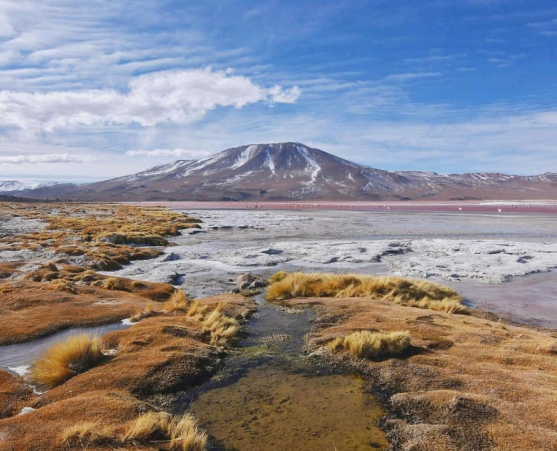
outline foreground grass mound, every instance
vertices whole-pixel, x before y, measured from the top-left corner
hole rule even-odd
[[[112,449],[121,449],[121,446],[137,448],[159,443],[168,443],[170,450],[191,451],[204,451],[207,447],[207,434],[200,429],[195,418],[189,413],[182,415],[172,415],[165,412],[148,412],[141,415],[127,424],[123,428],[112,425],[106,425],[93,421],[86,421],[75,424],[65,429],[62,434],[61,441],[66,448],[73,449],[84,449],[96,445],[104,445]]]
[[[334,352],[346,350],[356,357],[372,359],[383,358],[399,355],[408,349],[410,345],[410,333],[407,331],[381,332],[357,331],[343,338],[337,337],[329,343],[329,348]]]
[[[402,305],[423,308],[450,313],[466,313],[467,309],[461,304],[462,298],[453,290],[442,285],[425,281],[408,279],[390,276],[382,276],[378,277],[363,275],[347,274],[343,275],[326,273],[320,274],[290,273],[280,272],[270,278],[270,284],[267,290],[266,299],[270,301],[278,301],[303,297],[334,297],[338,298],[363,297],[374,298],[386,300]]]
[[[97,364],[102,360],[103,356],[101,352],[101,342],[99,337],[83,334],[71,337],[64,342],[58,343],[49,348],[43,357],[33,364],[30,370],[30,380],[34,383],[44,385],[51,387],[59,385],[72,377],[85,371],[91,368]]]
[[[394,450],[431,451],[492,451],[557,450],[557,410],[554,403],[557,390],[557,337],[555,331],[507,324],[471,314],[467,316],[410,308],[377,298],[346,298],[316,297],[311,299],[297,298],[282,301],[281,305],[296,310],[310,304],[316,314],[315,327],[305,343],[308,351],[325,356],[332,366],[348,368],[364,376],[385,401],[389,414],[381,423]],[[365,355],[373,355],[377,346],[366,346],[373,332],[400,334],[401,330],[410,332],[411,344],[399,358],[345,358],[360,350]],[[399,340],[391,340],[397,346]]]

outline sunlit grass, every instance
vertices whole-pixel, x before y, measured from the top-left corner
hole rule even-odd
[[[70,337],[66,341],[58,343],[50,347],[43,356],[32,365],[30,369],[30,378],[33,383],[39,384],[43,384],[50,387],[59,385],[72,377],[85,371],[99,363],[102,359],[101,346],[101,342],[100,337],[83,334]]]
[[[387,300],[403,305],[453,313],[466,313],[467,309],[461,304],[462,298],[451,288],[438,284],[420,280],[415,280],[389,276],[376,277],[372,276],[348,274],[344,275],[323,273],[319,274],[289,273],[279,272],[270,279],[270,284],[267,290],[266,298],[271,301],[277,301],[300,297],[334,297],[338,298],[361,297],[366,297]]]
[[[237,334],[239,330],[239,324],[237,320],[224,314],[222,311],[224,309],[225,305],[221,303],[212,311],[206,316],[202,322],[202,326],[211,332],[211,344],[216,345],[223,345],[231,338]]]
[[[328,345],[332,352],[336,352],[344,350],[359,358],[364,358],[373,359],[399,355],[409,348],[410,344],[410,333],[406,331],[382,332],[357,331],[343,338],[338,337],[331,341]]]
[[[164,302],[163,309],[168,313],[187,311],[190,307],[190,303],[187,298],[185,294],[182,290],[176,290],[171,296],[168,301]]]
[[[153,445],[168,444],[171,450],[188,451],[205,451],[207,447],[207,433],[200,429],[195,418],[189,413],[174,416],[165,412],[147,412],[128,423],[120,433],[116,435],[114,427],[101,424],[95,421],[84,421],[68,427],[63,431],[61,438],[63,445],[68,446],[72,449],[85,449],[96,444],[104,444],[111,449],[118,449],[122,446],[144,449],[145,444],[151,450]],[[169,449],[167,446],[161,449]]]

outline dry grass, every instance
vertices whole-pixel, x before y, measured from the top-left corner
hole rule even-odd
[[[344,338],[338,337],[331,341],[328,346],[334,352],[345,350],[357,357],[362,358],[374,359],[400,355],[410,347],[410,333],[406,331],[380,332],[358,331],[350,334]]]
[[[207,434],[200,429],[195,418],[189,413],[179,416],[173,416],[164,412],[149,412],[142,415],[128,425],[125,431],[120,438],[123,443],[130,442],[147,442],[152,439],[157,439],[161,442],[168,440],[172,449],[184,451],[205,451],[207,446]]]
[[[189,308],[187,312],[187,316],[198,322],[204,321],[203,320],[204,316],[208,310],[208,306],[202,304],[198,301],[194,301]]]
[[[170,430],[171,446],[175,449],[182,451],[205,451],[207,447],[207,436],[206,432],[200,430],[196,420],[191,414],[186,414],[172,420]]]
[[[456,292],[449,288],[441,285],[425,281],[386,276],[377,277],[364,275],[355,275],[290,273],[279,272],[270,279],[271,283],[267,290],[266,298],[271,301],[280,301],[288,299],[306,297],[334,297],[338,298],[359,297],[373,298],[387,300],[402,305],[422,308],[451,313],[467,313],[467,309],[461,304],[462,299]]]
[[[170,449],[184,451],[205,451],[207,447],[207,433],[200,429],[195,418],[189,413],[182,415],[174,416],[164,412],[147,412],[127,424],[122,433],[116,433],[114,427],[103,425],[95,421],[83,421],[66,428],[61,435],[61,442],[67,446],[85,449],[96,444],[105,444],[114,447],[122,446],[137,448],[143,445],[149,446],[156,444],[168,444]]]
[[[70,337],[64,342],[55,344],[46,351],[45,355],[33,364],[30,369],[30,379],[33,383],[44,385],[51,387],[59,385],[72,377],[85,371],[99,363],[103,356],[101,352],[101,342],[99,337],[83,334]]]
[[[172,295],[169,300],[164,303],[163,307],[164,311],[168,313],[172,313],[186,311],[190,308],[190,303],[187,298],[185,294],[182,290],[176,290]]]
[[[101,443],[112,442],[114,439],[114,430],[109,426],[103,426],[94,421],[83,421],[68,427],[63,431],[61,438],[62,443],[74,449],[78,447],[85,450],[95,444]]]
[[[116,290],[120,289],[119,279],[115,277],[110,277],[108,278],[103,280],[102,284],[103,288],[110,290]]]
[[[122,434],[121,439],[124,442],[134,440],[140,440],[145,441],[157,435],[169,435],[172,418],[170,414],[163,412],[149,412],[142,415],[128,425],[124,433]]]
[[[239,324],[237,320],[223,313],[223,309],[227,306],[223,303],[221,303],[202,320],[202,326],[211,333],[211,345],[223,345],[238,333],[239,329]]]
[[[135,246],[164,246],[169,244],[166,236],[178,236],[183,228],[199,227],[199,220],[162,208],[145,208],[120,205],[38,204],[34,205],[24,204],[9,204],[1,203],[0,208],[0,220],[3,214],[43,220],[48,223],[47,227],[39,232],[23,234],[0,239],[0,250],[17,250],[21,249],[40,250],[49,249],[61,256],[84,256],[90,269],[101,270],[117,270],[130,261],[155,257],[161,253],[160,249],[142,248]]]
[[[138,309],[135,315],[134,315],[130,318],[132,322],[137,322],[145,318],[147,318],[153,316],[157,313],[155,309],[154,302],[150,301],[142,308],[138,308]]]
[[[287,272],[283,271],[278,271],[268,279],[268,282],[271,284],[282,281],[285,278],[289,275]]]
[[[49,287],[54,290],[59,291],[75,294],[77,293],[77,291],[73,285],[64,280],[56,279],[49,283]]]

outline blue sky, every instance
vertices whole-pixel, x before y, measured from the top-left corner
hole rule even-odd
[[[557,4],[549,0],[462,0],[254,1],[42,0],[2,0],[0,7],[0,177],[87,181],[117,176],[178,159],[200,158],[232,146],[264,142],[299,141],[373,167],[395,170],[422,170],[442,172],[498,171],[525,175],[557,170],[557,105],[556,84]]]

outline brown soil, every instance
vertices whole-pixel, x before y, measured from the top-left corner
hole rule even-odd
[[[0,421],[0,450],[49,450],[72,449],[62,443],[61,437],[66,427],[85,421],[95,421],[101,426],[111,426],[116,437],[141,413],[158,410],[166,404],[164,396],[194,386],[206,380],[218,370],[222,356],[222,349],[209,345],[209,335],[195,319],[187,317],[186,313],[163,314],[145,319],[128,330],[109,333],[103,337],[103,346],[106,356],[105,362],[73,378],[40,396],[19,402],[13,411],[19,411],[25,405],[38,409],[24,415],[11,417]],[[211,309],[224,302],[222,313],[243,320],[249,316],[254,307],[254,302],[237,295],[224,295],[199,301]],[[126,449],[168,449],[168,443],[139,442],[132,444],[117,444],[114,440],[87,443],[87,449],[93,450]]]
[[[329,363],[345,365],[367,376],[391,414],[383,423],[394,450],[430,451],[461,450],[477,451],[488,450],[557,450],[557,410],[554,403],[557,390],[557,336],[551,332],[507,325],[477,317],[428,312],[417,308],[395,305],[389,302],[367,299],[308,298],[281,301],[292,308],[310,304],[318,313],[316,329],[308,339],[308,347],[324,355]],[[412,346],[403,357],[376,362],[356,359],[344,353],[332,355],[326,343],[359,330],[384,331],[410,331]]]

